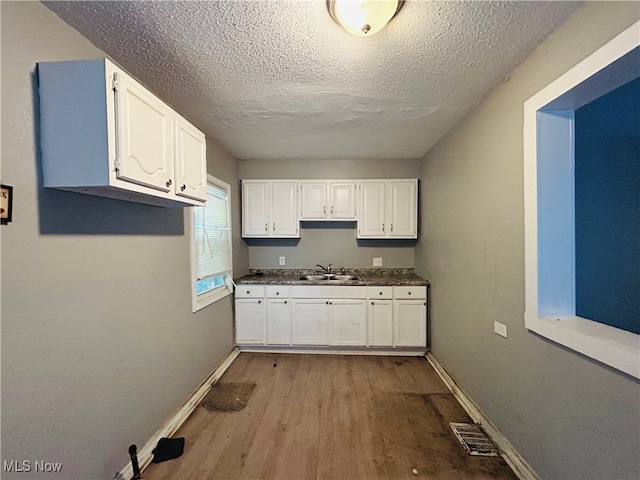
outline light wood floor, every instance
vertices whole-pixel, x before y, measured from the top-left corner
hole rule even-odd
[[[221,379],[225,383],[255,382],[257,385],[246,407],[239,412],[212,412],[199,406],[175,436],[186,438],[185,451],[181,457],[158,464],[152,464],[142,473],[145,480],[264,479],[400,479],[404,478],[453,479],[517,479],[504,460],[498,457],[473,457],[466,454],[449,429],[448,422],[470,422],[469,418],[444,385],[424,357],[400,357],[264,354],[241,353]]]

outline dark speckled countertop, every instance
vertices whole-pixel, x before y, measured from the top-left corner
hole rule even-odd
[[[235,279],[236,284],[260,284],[283,285],[337,285],[360,286],[424,286],[429,285],[429,281],[415,273],[413,268],[401,269],[362,268],[360,269],[345,269],[346,274],[359,276],[358,280],[339,281],[335,280],[323,280],[317,281],[301,280],[300,276],[321,273],[316,270],[304,269],[272,269],[250,270],[248,275]],[[339,269],[332,273],[340,274]]]

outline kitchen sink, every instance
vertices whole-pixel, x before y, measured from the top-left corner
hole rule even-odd
[[[300,280],[313,281],[323,281],[331,279],[332,275],[326,275],[328,276],[322,275],[305,275],[300,277]]]
[[[311,281],[323,282],[330,281],[350,281],[359,280],[359,277],[354,275],[343,275],[326,274],[322,275],[304,275],[300,277],[300,280]]]

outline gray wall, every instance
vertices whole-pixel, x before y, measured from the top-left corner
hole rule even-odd
[[[59,475],[49,474],[45,478],[109,479],[128,462],[128,445],[142,446],[233,348],[231,297],[192,315],[188,226],[184,209],[166,209],[41,188],[39,158],[37,89],[35,75],[36,62],[105,56],[39,2],[1,2],[2,183],[14,186],[13,223],[1,227],[2,345],[2,460],[63,462],[63,471]],[[237,162],[209,143],[209,170],[237,188]],[[236,241],[234,254],[238,274],[247,269],[247,248]],[[3,471],[2,478],[39,478],[34,472],[11,475]],[[236,207],[234,221],[237,227],[239,214]]]
[[[524,326],[523,102],[634,22],[639,18],[638,3],[586,3],[567,23],[545,41],[519,68],[425,156],[422,162],[422,224],[428,226],[416,249],[416,269],[433,282],[431,296],[431,345],[433,353],[460,386],[465,390],[544,479],[637,479],[639,474],[640,389],[638,381],[528,332]],[[508,339],[493,334],[494,319],[508,325]]]
[[[372,261],[374,257],[383,257],[383,267],[406,268],[414,267],[414,251],[415,241],[390,241],[356,240],[355,223],[331,222],[329,224],[320,222],[302,222],[300,242],[287,241],[248,240],[250,268],[314,268],[316,263],[324,264],[333,263],[334,267],[373,267]],[[387,161],[381,160],[334,160],[316,161],[306,160],[292,161],[288,160],[270,161],[240,160],[238,169],[240,179],[347,179],[388,178],[417,178],[420,173],[420,160]],[[286,256],[286,266],[282,267],[278,265],[279,256]]]

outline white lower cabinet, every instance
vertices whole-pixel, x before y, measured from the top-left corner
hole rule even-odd
[[[426,287],[394,287],[393,317],[394,331],[394,346],[399,347],[426,347]]]
[[[328,324],[327,313],[329,305],[327,300],[321,299],[299,299],[293,298],[293,345],[328,345]]]
[[[236,316],[236,344],[265,344],[265,303],[263,299],[249,298],[236,298],[235,304]]]
[[[241,345],[308,346],[363,347],[426,347],[426,287],[399,287],[381,286],[371,287],[349,286],[273,286],[239,285],[236,291],[236,344]]]
[[[367,287],[367,345],[378,347],[386,346],[390,347],[393,346],[393,310],[392,305],[393,291],[393,287],[384,286],[376,287]]]
[[[266,289],[266,343],[270,345],[291,345],[292,315],[290,293],[289,287],[280,285],[268,285]]]
[[[264,298],[265,294],[265,287],[260,285],[238,285],[235,292],[235,329],[236,343],[240,345],[264,344],[266,335],[265,321],[266,313],[266,306]]]
[[[360,346],[364,346],[366,338],[366,309],[365,300],[357,299],[333,299],[329,301],[329,324],[331,328],[331,345]]]

